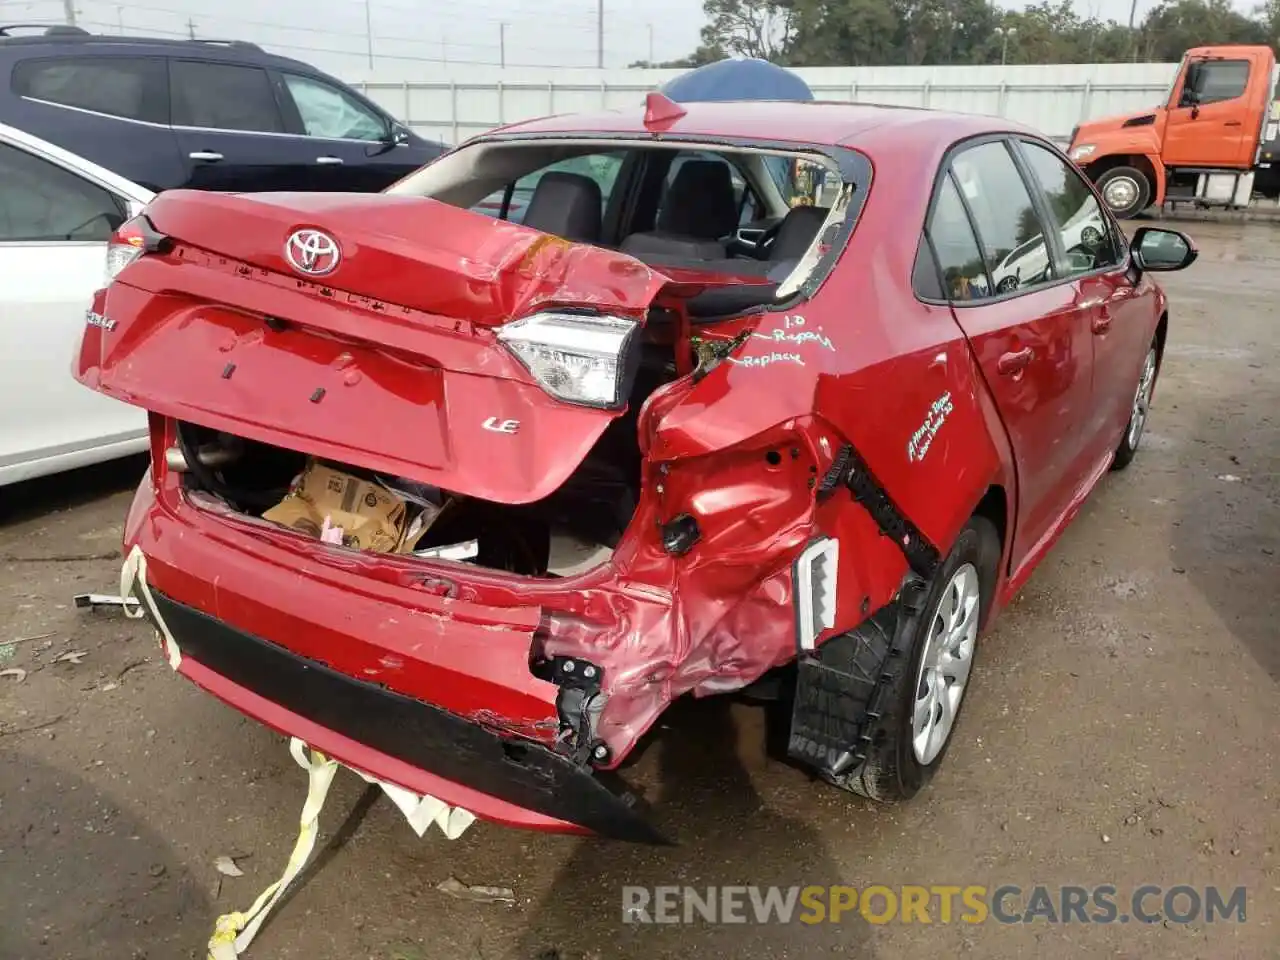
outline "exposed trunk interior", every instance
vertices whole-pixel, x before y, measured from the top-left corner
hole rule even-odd
[[[612,422],[571,477],[547,498],[524,505],[501,504],[466,496],[466,491],[439,490],[408,480],[376,473],[355,464],[325,462],[324,465],[385,487],[407,503],[407,524],[415,515],[440,508],[425,533],[413,546],[412,555],[462,560],[488,568],[530,577],[571,576],[604,562],[630,522],[638,503],[641,459],[637,441],[637,416],[649,394],[677,376],[671,347],[645,344],[627,411]],[[304,453],[262,443],[185,422],[178,425],[181,468],[188,491],[211,496],[236,511],[258,519],[284,499],[312,458]]]

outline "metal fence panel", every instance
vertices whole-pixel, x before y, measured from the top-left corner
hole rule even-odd
[[[799,68],[819,99],[924,107],[1004,117],[1035,127],[1050,136],[1064,140],[1078,122],[1096,117],[1141,109],[1163,101],[1177,67],[1173,64],[1080,64],[1013,66]],[[505,123],[558,113],[638,108],[645,93],[682,71],[638,70],[618,71],[472,68],[454,67],[447,75],[395,76],[385,73],[354,81],[367,95],[422,135],[454,144]]]

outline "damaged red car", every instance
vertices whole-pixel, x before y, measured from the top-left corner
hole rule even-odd
[[[1166,299],[1150,273],[1190,265],[1196,249],[1181,233],[1144,227],[1129,241],[1076,168],[1042,136],[991,118],[824,102],[675,104],[652,94],[644,109],[534,120],[475,138],[378,195],[163,193],[112,242],[112,283],[95,300],[74,372],[82,384],[150,411],[152,464],[126,520],[126,586],[144,602],[176,670],[237,709],[365,773],[509,825],[660,840],[640,804],[610,777],[675,697],[725,694],[780,676],[793,701],[789,754],[834,785],[885,801],[912,797],[941,764],[970,680],[977,636],[1026,579],[1108,469],[1127,466],[1140,444],[1169,329]]]

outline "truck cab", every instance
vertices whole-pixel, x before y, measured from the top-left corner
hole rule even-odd
[[[1272,49],[1264,46],[1225,45],[1193,48],[1183,57],[1166,102],[1148,111],[1098,119],[1076,127],[1068,153],[1097,185],[1107,205],[1120,218],[1130,218],[1149,206],[1184,200],[1204,205],[1244,206],[1252,196],[1261,143],[1276,139],[1276,120],[1273,109],[1276,63]]]

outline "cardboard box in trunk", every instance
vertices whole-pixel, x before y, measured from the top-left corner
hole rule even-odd
[[[290,494],[263,514],[264,519],[315,538],[338,542],[355,549],[386,553],[409,553],[435,517],[425,515],[411,525],[407,520],[408,509],[405,501],[383,486],[312,461],[301,474]]]

